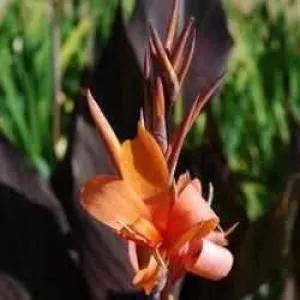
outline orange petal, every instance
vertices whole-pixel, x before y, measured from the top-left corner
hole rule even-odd
[[[96,219],[108,226],[118,231],[120,231],[124,226],[132,224],[141,217],[148,218],[149,214],[146,207],[133,190],[123,181],[111,176],[97,176],[87,182],[82,188],[80,198],[82,207]]]
[[[143,288],[146,294],[150,294],[154,288],[160,289],[165,285],[167,278],[167,269],[163,267],[155,254],[155,252],[148,249],[146,247],[140,246],[132,242],[129,242],[128,247],[130,261],[136,274],[133,280],[133,284],[138,288]]]
[[[168,168],[162,152],[158,144],[152,136],[140,123],[138,126],[138,133],[134,140],[130,141],[130,140],[124,142],[121,146],[121,172],[125,181],[143,198],[148,198],[165,189],[168,185]]]
[[[214,230],[218,223],[219,219],[206,201],[202,197],[192,182],[185,187],[185,188],[175,201],[174,205],[170,213],[169,221],[167,229],[166,236],[169,245],[172,250],[175,250],[182,246],[186,242],[195,238],[202,238]]]
[[[149,210],[151,215],[151,219],[156,228],[161,232],[165,231],[168,223],[170,211],[174,203],[174,196],[171,190],[169,189],[166,190],[159,193],[154,196],[144,200],[144,202]]]
[[[133,280],[133,284],[136,286],[141,286],[145,283],[151,279],[156,275],[159,265],[157,261],[153,255],[149,258],[149,261],[146,267],[139,269],[139,270],[136,274]]]
[[[233,263],[233,257],[231,253],[227,249],[216,244],[208,240],[204,239],[201,241],[202,245],[199,245],[201,249],[198,251],[187,257],[185,265],[186,270],[210,280],[217,280],[221,279],[226,276],[227,276],[232,267]]]
[[[157,247],[157,245],[161,243],[162,238],[159,232],[156,228],[148,219],[141,217],[138,218],[138,219],[131,224],[129,224],[125,226],[120,230],[119,234],[123,237],[128,240],[132,240],[142,245],[147,245],[148,247],[153,248],[153,249]]]
[[[161,279],[161,267],[154,256],[150,256],[149,264],[144,268],[139,270],[136,274],[133,280],[133,284],[138,288],[143,288],[146,294],[149,295],[154,288],[159,282]]]
[[[150,257],[152,256],[153,252],[153,251],[146,247],[139,245],[132,241],[128,241],[128,251],[129,259],[133,268],[133,269],[136,273],[141,269],[145,268],[149,263]]]

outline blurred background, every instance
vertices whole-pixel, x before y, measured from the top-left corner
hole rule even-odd
[[[247,288],[239,287],[242,299],[281,299],[281,295],[288,295],[286,299],[291,299],[290,277],[293,282],[297,255],[288,255],[297,245],[297,235],[293,229],[297,219],[297,207],[298,195],[296,191],[300,161],[300,1],[278,0],[228,0],[223,3],[229,20],[229,27],[234,43],[228,62],[223,91],[209,107],[209,114],[202,115],[188,138],[187,149],[192,149],[201,143],[205,144],[208,137],[206,124],[212,120],[217,127],[218,142],[215,151],[221,152],[235,183],[235,191],[239,204],[245,212],[250,226],[241,247],[241,256],[238,269],[245,270],[245,263],[253,272],[235,271],[255,282],[254,277],[263,278],[259,283],[250,284]],[[81,94],[85,75],[100,56],[110,36],[118,2],[117,0],[64,0],[60,6],[55,1],[35,0],[0,0],[0,132],[18,149],[25,155],[27,161],[36,168],[42,177],[49,180],[55,169],[65,157],[69,145],[68,132],[75,106],[74,99]],[[125,19],[130,18],[134,2],[126,0],[122,7]],[[270,271],[259,271],[269,258],[269,266],[277,266]],[[175,117],[182,114],[179,107]],[[268,248],[261,257],[257,253],[263,252]],[[259,238],[253,234],[260,232]]]

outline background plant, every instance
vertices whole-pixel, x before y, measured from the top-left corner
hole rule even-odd
[[[47,175],[55,163],[55,156],[53,152],[52,133],[52,117],[53,113],[52,94],[52,81],[51,67],[53,63],[51,53],[51,26],[50,1],[26,1],[4,1],[0,7],[0,43],[1,47],[0,52],[1,67],[0,84],[0,129],[6,136],[24,152],[30,161],[38,167],[41,172]],[[59,14],[60,40],[60,51],[55,54],[59,60],[62,83],[61,108],[63,112],[62,127],[62,136],[65,131],[72,105],[71,99],[78,90],[81,73],[92,57],[92,32],[97,31],[100,40],[107,38],[109,33],[109,27],[113,17],[116,1],[103,1],[99,5],[98,1],[62,1],[56,8],[55,14]]]
[[[245,205],[250,218],[255,219],[270,208],[274,202],[279,198],[287,181],[287,159],[291,135],[289,124],[293,120],[299,120],[300,105],[299,76],[300,67],[299,50],[300,35],[299,26],[298,9],[300,2],[296,1],[292,4],[287,1],[280,1],[276,4],[271,1],[242,2],[232,1],[228,5],[228,10],[231,30],[235,43],[229,63],[229,70],[226,76],[226,83],[220,101],[214,101],[214,112],[219,122],[223,143],[231,168],[238,176],[244,195]]]

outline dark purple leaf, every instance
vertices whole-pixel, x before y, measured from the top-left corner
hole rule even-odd
[[[134,50],[139,63],[140,68],[142,71],[144,60],[145,50],[148,45],[149,31],[149,26],[151,23],[163,40],[166,35],[166,31],[169,18],[170,17],[173,5],[173,0],[167,0],[163,1],[157,0],[137,0],[135,6],[132,17],[128,23],[127,28],[127,34],[130,42]]]
[[[228,54],[232,44],[232,39],[228,31],[227,20],[222,5],[222,1],[218,0],[190,1],[186,0],[185,12],[187,17],[191,16],[195,16],[196,31],[197,32],[195,53],[192,62],[191,68],[185,86],[185,99],[189,105],[196,95],[224,73]]]
[[[137,58],[129,41],[125,27],[122,12],[118,9],[114,25],[113,24],[112,34],[108,43],[102,54],[100,61],[96,66],[92,81],[91,90],[96,99],[100,104],[110,123],[118,135],[122,139],[135,135],[136,125],[139,117],[140,109],[143,103],[144,91],[142,72],[138,64]]]
[[[62,207],[50,190],[48,186],[38,175],[37,171],[25,163],[23,157],[0,135],[0,155],[1,159],[0,178],[0,239],[1,243],[0,252],[0,293],[1,299],[79,299],[86,295],[83,291],[83,281],[74,261],[70,257],[67,237],[69,230]]]

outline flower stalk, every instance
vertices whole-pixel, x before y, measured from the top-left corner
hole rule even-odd
[[[53,128],[52,132],[53,138],[52,137],[53,145],[53,149],[55,149],[56,144],[58,141],[60,135],[61,119],[61,110],[60,105],[61,99],[61,71],[59,58],[60,46],[60,2],[56,0],[49,0],[50,7],[51,27],[51,56],[52,78],[52,91],[53,113],[53,120],[52,124]]]

